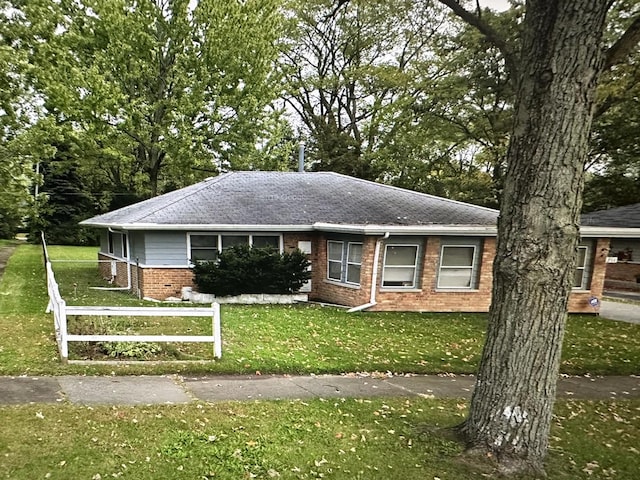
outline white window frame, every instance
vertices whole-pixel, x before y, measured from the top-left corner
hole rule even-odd
[[[338,240],[332,239],[327,241],[326,254],[327,260],[326,273],[326,277],[328,281],[356,287],[360,287],[360,274],[358,277],[358,283],[349,281],[349,270],[354,266],[362,267],[362,252],[360,258],[360,262],[349,262],[349,256],[352,246],[359,245],[362,251],[364,243],[362,242],[343,240]],[[336,259],[331,260],[329,254],[330,244],[339,244],[341,255],[340,262]],[[340,264],[340,273],[339,278],[333,277],[330,276],[330,264]]]
[[[192,258],[193,256],[193,248],[191,238],[193,236],[203,236],[216,237],[216,244],[215,249],[217,249],[218,254],[221,252],[220,237],[218,234],[202,233],[193,232],[187,234],[187,256],[189,265],[193,266],[195,263]],[[214,247],[202,248],[204,247],[196,247],[197,250],[213,250]]]
[[[343,267],[344,259],[345,254],[344,241],[336,240],[327,240],[327,269],[326,276],[328,280],[336,282],[342,282],[344,269]],[[331,259],[329,255],[330,248],[329,245],[331,244],[339,244],[340,246],[341,257],[339,262],[335,259]],[[339,278],[335,278],[330,276],[330,267],[331,263],[339,263],[340,266],[340,271]]]
[[[420,244],[416,243],[387,243],[385,246],[384,257],[382,269],[382,273],[381,288],[386,289],[417,289],[418,264],[420,257]],[[390,247],[415,247],[415,257],[413,265],[387,265],[387,255]],[[407,268],[405,269],[413,268],[413,276],[411,285],[385,285],[387,273],[387,268]]]
[[[222,251],[222,237],[227,236],[248,236],[249,246],[253,246],[253,237],[256,236],[261,237],[265,236],[270,237],[278,237],[278,249],[279,253],[283,253],[283,235],[269,232],[252,232],[254,233],[237,232],[213,233],[209,232],[187,232],[187,257],[190,265],[193,267],[194,263],[191,259],[192,253],[191,236],[209,236],[216,237],[217,242],[216,244],[219,255]]]
[[[454,290],[473,290],[477,289],[477,279],[475,274],[477,271],[477,264],[480,259],[477,257],[478,245],[467,244],[443,243],[441,246],[440,253],[438,273],[437,286],[438,289]],[[472,258],[472,262],[469,267],[461,266],[447,266],[443,265],[443,261],[445,248],[473,248]],[[460,286],[442,286],[440,282],[443,270],[464,269],[468,268],[470,272],[470,285],[466,287]]]
[[[363,242],[348,242],[347,245],[345,261],[346,261],[346,267],[344,277],[345,283],[353,285],[360,285],[360,275],[358,275],[358,282],[353,282],[349,281],[349,271],[351,266],[357,265],[360,269],[361,274]],[[360,246],[361,253],[360,256],[360,262],[350,262],[349,260],[351,248],[354,244]]]
[[[572,290],[588,290],[589,286],[589,282],[590,270],[589,266],[591,258],[591,247],[588,245],[579,245],[576,250],[578,251],[583,250],[585,251],[583,264],[581,265],[576,264],[576,272],[574,274],[574,279],[577,271],[582,271],[581,284],[577,286],[572,284]],[[580,257],[576,252],[576,260]]]

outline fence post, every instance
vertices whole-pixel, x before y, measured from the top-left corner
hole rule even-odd
[[[67,334],[68,336],[67,328],[66,303],[62,298],[59,303],[59,310],[60,332],[60,350],[61,360],[64,364],[68,363],[68,345]]]
[[[220,304],[216,302],[212,303],[213,315],[213,325],[214,347],[214,358],[220,359],[222,355],[221,329],[220,324]]]

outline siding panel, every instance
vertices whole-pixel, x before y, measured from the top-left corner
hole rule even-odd
[[[172,265],[188,265],[186,232],[145,232],[145,265],[155,266]]]

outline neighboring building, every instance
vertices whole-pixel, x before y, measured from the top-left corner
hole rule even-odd
[[[218,176],[194,185],[86,220],[81,224],[102,229],[100,254],[102,272],[116,284],[145,296],[159,299],[181,295],[182,287],[193,286],[192,264],[199,260],[214,259],[221,249],[241,243],[257,246],[271,245],[285,251],[299,248],[308,254],[312,265],[312,278],[307,288],[309,299],[372,310],[485,312],[490,307],[492,286],[492,264],[495,253],[497,211],[333,173],[235,172]],[[593,312],[588,299],[602,295],[608,238],[602,229],[584,228],[582,235],[574,287],[569,306],[571,312]]]
[[[605,281],[605,289],[612,290],[623,290],[640,292],[640,203],[594,212],[582,216],[582,224],[586,227],[603,227],[617,230],[619,237],[611,239],[609,256],[616,259],[616,263],[608,263],[606,268]]]

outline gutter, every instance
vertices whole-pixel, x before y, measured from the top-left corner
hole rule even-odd
[[[384,235],[388,234],[411,235],[453,235],[476,236],[497,236],[497,227],[494,225],[390,225],[367,225],[345,224],[338,224],[317,222],[313,224],[313,230],[341,233],[347,233],[369,235]]]
[[[640,228],[620,227],[614,227],[594,226],[582,225],[580,228],[580,235],[583,237],[592,237],[615,238],[636,238],[640,237]]]
[[[147,223],[125,223],[121,224],[113,223],[101,222],[81,221],[81,225],[98,228],[112,228],[129,231],[188,231],[193,233],[202,232],[271,232],[275,231],[296,232],[306,232],[315,230],[313,225],[281,225],[231,224],[169,224]]]
[[[117,229],[129,231],[188,231],[193,233],[202,232],[270,232],[274,231],[289,232],[302,232],[323,231],[339,233],[347,233],[369,235],[383,235],[388,232],[392,234],[419,235],[455,235],[478,236],[497,236],[497,227],[493,225],[386,225],[360,224],[345,224],[318,222],[311,224],[268,224],[263,225],[249,224],[172,224],[142,223],[129,223],[123,224],[83,221],[81,225],[99,228]]]
[[[376,305],[376,298],[378,271],[379,260],[381,245],[383,241],[389,238],[391,232],[387,231],[384,235],[376,240],[373,263],[370,294],[370,299],[368,303],[358,306],[352,308],[347,311],[348,313],[352,313],[368,309]]]

